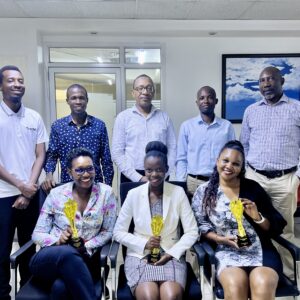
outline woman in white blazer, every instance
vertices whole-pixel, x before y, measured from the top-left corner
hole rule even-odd
[[[145,169],[145,174],[149,182],[134,189],[130,190],[122,207],[114,229],[114,239],[127,247],[127,255],[125,259],[125,272],[128,283],[133,293],[137,299],[181,299],[186,281],[186,265],[184,257],[185,251],[189,249],[195,242],[198,236],[198,232],[196,222],[188,200],[184,191],[181,187],[170,184],[164,181],[165,175],[168,171],[167,156],[167,148],[162,142],[150,142],[146,148],[146,154],[144,163]],[[151,226],[151,218],[155,215],[161,215],[163,218],[163,228],[159,237],[153,236]],[[148,263],[147,259],[149,254],[153,248],[160,248],[160,258],[156,263],[152,264]],[[133,234],[128,231],[132,218],[135,226]],[[179,227],[181,222],[183,230],[183,234],[181,237]]]

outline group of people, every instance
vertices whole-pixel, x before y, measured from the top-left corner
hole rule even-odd
[[[5,66],[0,71],[0,86],[3,96],[0,112],[0,132],[2,139],[0,147],[0,232],[2,239],[0,246],[0,300],[10,299],[10,280],[9,260],[15,228],[18,234],[18,241],[21,246],[31,238],[43,248],[37,254],[29,253],[20,263],[21,286],[32,273],[49,283],[55,299],[98,299],[94,287],[94,281],[99,278],[97,249],[109,241],[112,237],[128,247],[125,263],[125,271],[129,286],[137,299],[181,299],[185,285],[186,269],[184,254],[200,237],[216,242],[217,276],[224,289],[226,299],[247,299],[250,289],[252,299],[274,299],[278,276],[282,269],[280,256],[269,239],[283,232],[285,237],[295,241],[293,215],[296,210],[299,168],[300,130],[300,103],[285,96],[283,92],[284,78],[276,67],[266,67],[259,76],[259,86],[263,99],[247,108],[243,120],[240,141],[236,141],[233,126],[229,121],[217,117],[214,112],[218,100],[214,89],[206,85],[198,90],[196,102],[201,114],[181,124],[177,143],[172,121],[166,113],[152,105],[156,87],[149,76],[143,74],[134,79],[132,93],[136,102],[134,106],[120,113],[115,121],[110,152],[107,130],[103,121],[86,113],[88,94],[83,85],[73,84],[67,89],[67,100],[72,114],[54,122],[51,128],[49,144],[47,151],[45,145],[48,139],[43,121],[39,114],[23,105],[22,100],[25,90],[24,79],[20,70],[14,66]],[[111,187],[114,174],[112,160],[117,166],[121,175],[121,182],[146,182],[139,187],[130,191],[117,217],[117,202]],[[242,200],[244,216],[243,223],[251,245],[239,248],[236,236],[238,231],[237,223],[230,209],[231,200],[238,198]],[[70,198],[77,202],[75,222],[80,240],[80,247],[74,247],[73,238],[74,233],[63,211],[64,205]],[[43,167],[47,175],[41,186],[49,194],[39,214],[37,196],[38,186],[37,182]],[[162,216],[164,225],[159,237],[152,235],[151,218],[156,215]],[[165,180],[175,171],[177,181],[187,181],[187,196],[181,187],[170,184]],[[161,254],[160,259],[154,264],[147,263],[147,257],[153,248],[158,248]],[[58,159],[61,165],[61,186],[55,188],[54,173]],[[279,250],[287,270],[292,269],[288,255]],[[132,218],[135,226],[133,233],[127,232]],[[179,236],[179,222],[183,228],[183,234]],[[187,199],[192,197],[192,207]]]

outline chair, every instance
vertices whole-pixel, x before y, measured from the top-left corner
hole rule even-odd
[[[202,297],[200,285],[192,269],[191,265],[187,262],[187,281],[183,299],[200,300]],[[131,292],[127,282],[124,270],[124,264],[122,264],[119,269],[118,285],[117,292],[117,299],[124,300],[128,300],[135,299]],[[114,241],[110,250],[109,257],[111,262],[112,280],[112,299],[115,299],[116,285],[116,276],[117,258],[119,247],[119,242]],[[145,183],[139,182],[132,182],[128,183],[122,183],[120,186],[120,191],[121,205],[123,204],[126,198],[127,194],[129,190],[138,186]],[[201,248],[198,253],[198,260],[199,264],[203,265],[205,253]],[[180,182],[172,181],[168,183],[170,183],[181,186],[186,192],[186,182]],[[122,249],[123,259],[126,255],[126,247],[122,245]],[[133,221],[132,221],[129,228],[129,232],[133,232],[134,226]]]
[[[10,257],[11,269],[14,270],[15,279],[14,282],[14,291],[16,300],[50,300],[50,287],[44,283],[40,281],[37,277],[32,276],[18,291],[17,286],[17,278],[19,261],[21,256],[25,254],[28,250],[36,247],[32,240],[30,240],[14,253]],[[100,297],[103,292],[105,298],[105,289],[103,289],[109,269],[107,263],[107,258],[110,248],[111,244],[110,242],[105,245],[99,250],[101,271],[100,269],[102,281],[98,280],[95,284],[95,289],[97,297]],[[39,191],[39,204],[41,208],[47,196],[47,195],[41,188]]]
[[[283,273],[279,275],[279,280],[278,285],[276,291],[276,297],[294,297],[295,300],[300,294],[299,278],[300,256],[300,249],[296,246],[279,235],[278,237],[272,239],[277,243],[284,247],[289,251],[293,258],[294,266],[294,280],[290,279],[286,276]],[[212,295],[212,299],[224,299],[224,292],[222,287],[220,283],[216,277],[216,271],[215,246],[213,243],[206,241],[201,241],[197,246],[198,249],[201,248],[205,251],[206,256],[203,263],[201,272],[203,276],[201,277],[206,279],[210,286],[211,291]],[[201,288],[203,288],[204,281],[201,281]]]

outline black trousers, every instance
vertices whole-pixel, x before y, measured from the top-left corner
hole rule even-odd
[[[12,205],[19,196],[0,198],[0,299],[10,299],[9,294],[11,290],[11,286],[9,285],[10,277],[10,259],[9,261],[15,230],[17,229],[18,244],[21,246],[31,239],[31,235],[37,220],[39,212],[38,193],[37,193],[30,202],[29,206],[23,210],[13,208]],[[20,260],[20,267],[19,269],[21,278],[20,285],[22,285],[30,278],[29,265],[29,260],[35,252],[34,249]]]
[[[121,183],[129,182],[133,182],[122,173],[121,172],[121,177],[120,179]],[[137,172],[143,176],[145,176],[145,171],[143,170],[136,170]]]

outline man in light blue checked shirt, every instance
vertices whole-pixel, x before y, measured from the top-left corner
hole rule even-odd
[[[261,73],[259,79],[259,86],[263,99],[249,106],[246,110],[244,114],[240,139],[245,149],[246,158],[248,166],[246,176],[247,177],[256,181],[265,189],[272,199],[274,207],[281,213],[288,223],[284,230],[283,236],[289,240],[300,246],[300,241],[294,237],[294,214],[297,208],[297,194],[300,172],[298,167],[299,161],[300,139],[300,102],[289,98],[283,93],[282,87],[284,83],[284,79],[278,69],[274,67],[267,67]],[[288,275],[290,275],[289,269],[292,270],[292,266],[288,259],[289,254],[280,251]]]

